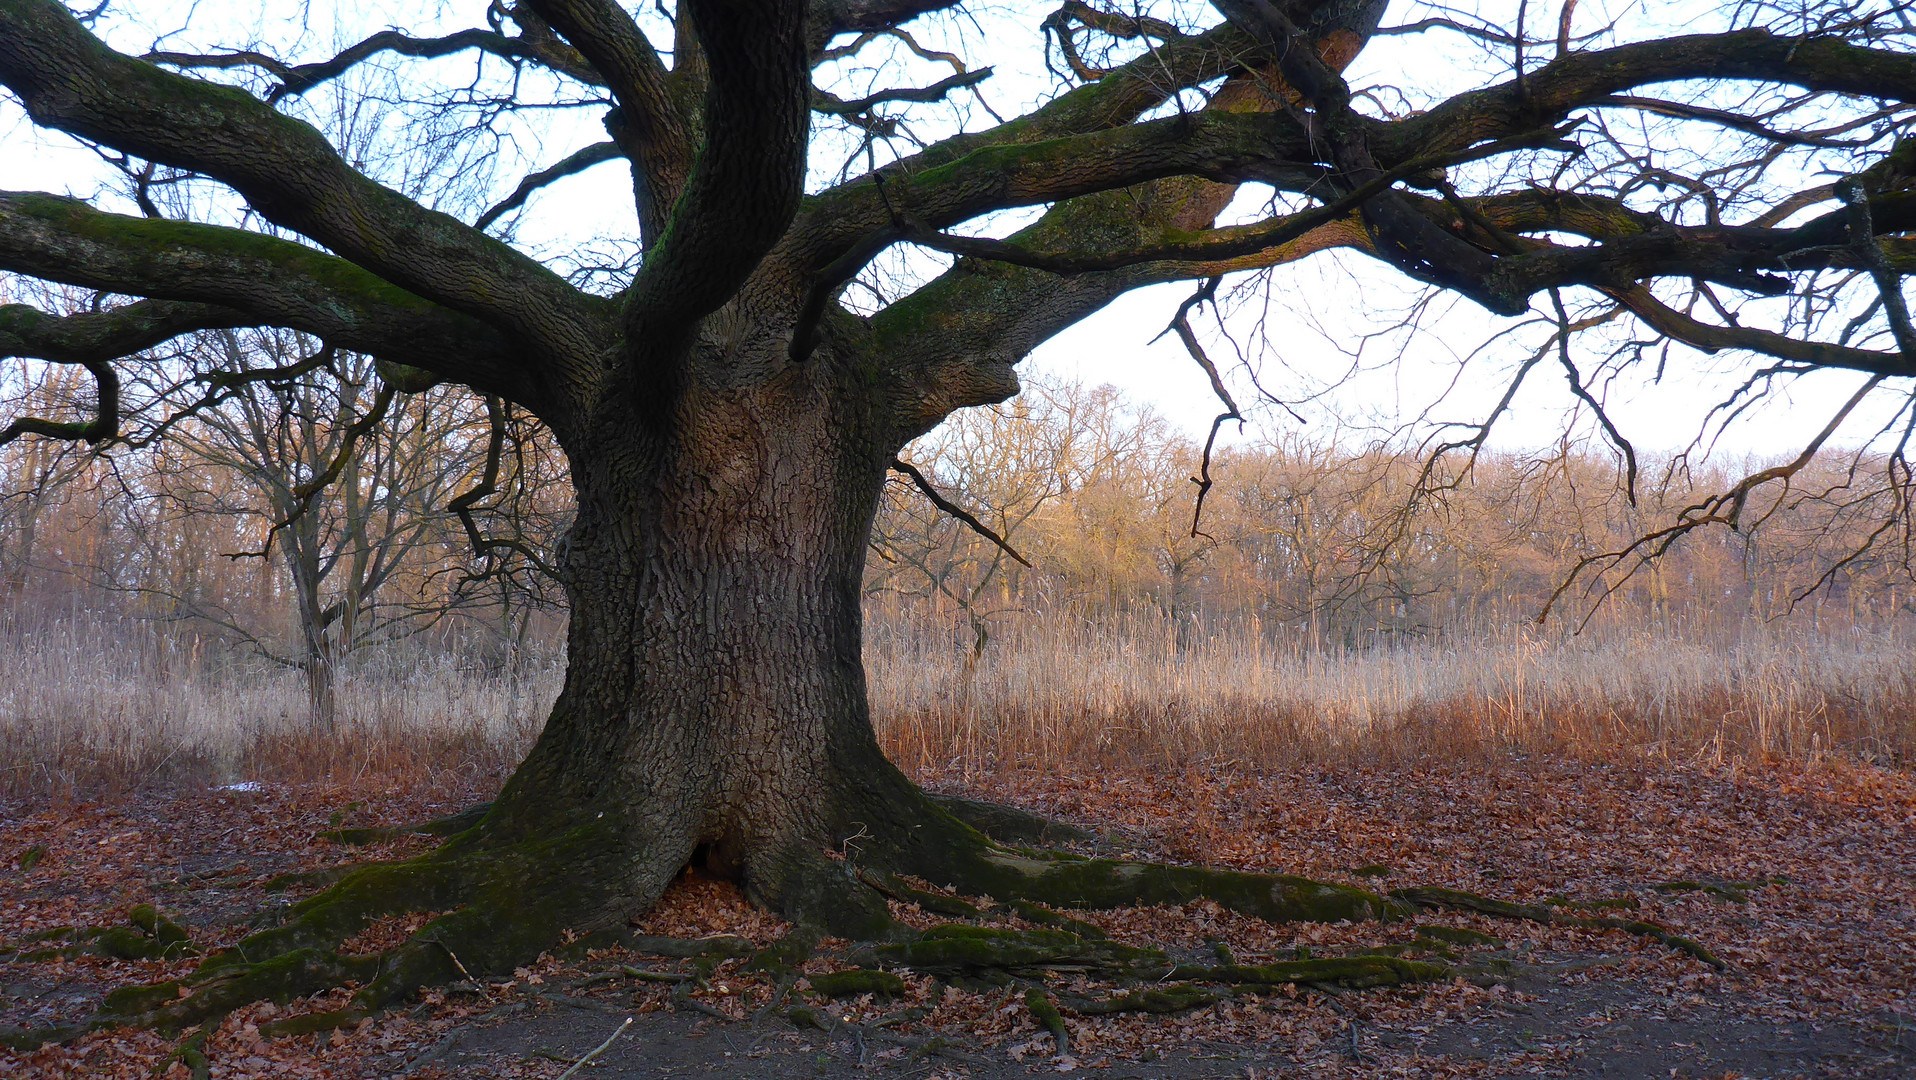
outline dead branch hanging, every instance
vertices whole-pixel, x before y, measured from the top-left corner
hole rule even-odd
[[[1222,279],[1215,275],[1205,281],[1199,289],[1182,303],[1164,333],[1175,332],[1189,354],[1205,373],[1216,396],[1224,408],[1213,420],[1201,455],[1199,473],[1189,479],[1198,488],[1190,531],[1191,538],[1215,539],[1200,531],[1202,513],[1205,500],[1214,483],[1211,470],[1215,442],[1221,428],[1227,421],[1238,420],[1241,426],[1244,419],[1238,406],[1224,383],[1216,366],[1199,343],[1189,320],[1190,311],[1208,301],[1215,307],[1215,293]]]

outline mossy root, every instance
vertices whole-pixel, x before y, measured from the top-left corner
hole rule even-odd
[[[1035,1021],[1053,1036],[1057,1055],[1069,1053],[1071,1043],[1068,1029],[1063,1015],[1042,987],[1034,986],[1026,990],[1024,1000],[1027,1010]]]
[[[902,979],[893,973],[870,969],[853,969],[832,973],[807,976],[812,991],[829,998],[838,998],[866,994],[888,997],[902,996],[906,988]]]
[[[1099,838],[1089,830],[1011,806],[950,795],[927,793],[926,797],[945,812],[992,840],[1001,844],[1041,846],[1065,843],[1095,843]]]
[[[319,838],[350,846],[362,846],[410,836],[432,836],[447,838],[460,834],[478,825],[492,807],[492,802],[485,802],[451,815],[401,826],[375,827],[333,828],[317,833]]]
[[[1525,920],[1543,924],[1602,930],[1620,930],[1655,940],[1719,970],[1727,969],[1727,965],[1697,942],[1652,922],[1599,916],[1567,915],[1548,906],[1523,904],[1498,900],[1463,891],[1433,887],[1420,887],[1394,890],[1391,897],[1419,906],[1473,911],[1498,917]]]
[[[1413,910],[1403,902],[1365,890],[1293,876],[1075,856],[1068,853],[1018,850],[995,847],[982,851],[976,861],[960,870],[958,886],[964,891],[1045,904],[1055,908],[1104,909],[1121,907],[1183,904],[1206,898],[1228,909],[1276,923],[1392,920],[1409,916]]]

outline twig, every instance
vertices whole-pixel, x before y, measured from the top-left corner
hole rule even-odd
[[[602,1053],[634,1022],[633,1018],[628,1016],[611,1035],[595,1048],[572,1064],[572,1066],[559,1076],[557,1080],[566,1080]]]
[[[1202,349],[1189,322],[1189,312],[1206,301],[1215,305],[1215,294],[1222,278],[1214,276],[1209,279],[1190,297],[1181,304],[1166,331],[1176,333],[1188,352],[1208,377],[1212,390],[1225,409],[1214,418],[1202,452],[1199,475],[1189,478],[1198,487],[1190,532],[1192,539],[1204,537],[1200,530],[1204,502],[1214,483],[1210,470],[1216,438],[1222,426],[1230,420],[1239,420],[1241,429],[1243,416],[1225,385],[1215,364]]]
[[[436,937],[430,940],[445,951],[457,969],[468,982],[478,982],[466,968],[451,948],[442,940]]]

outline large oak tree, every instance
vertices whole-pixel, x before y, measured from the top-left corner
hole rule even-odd
[[[617,931],[691,862],[741,882],[752,898],[793,918],[866,939],[893,932],[879,888],[908,874],[978,894],[1093,905],[1167,901],[1199,894],[1265,918],[1381,916],[1389,900],[1297,879],[1051,857],[1004,843],[1036,840],[1039,822],[925,795],[884,758],[872,734],[861,663],[860,584],[873,508],[899,449],[956,410],[1014,394],[1014,367],[1032,348],[1134,288],[1273,266],[1333,247],[1352,249],[1503,316],[1562,309],[1565,290],[1695,348],[1752,350],[1792,368],[1839,366],[1891,378],[1916,375],[1915,340],[1897,282],[1913,258],[1916,160],[1892,140],[1916,95],[1916,62],[1895,16],[1838,4],[1784,21],[1757,4],[1716,32],[1594,44],[1575,34],[1573,3],[1542,42],[1514,28],[1434,20],[1514,53],[1512,74],[1417,111],[1386,116],[1341,74],[1381,30],[1384,0],[1218,0],[1203,26],[1068,0],[1042,22],[1065,86],[1027,114],[887,156],[861,175],[807,190],[814,117],[842,118],[886,147],[902,105],[969,90],[986,71],[852,101],[814,88],[813,72],[957,0],[683,0],[667,50],[616,0],[494,0],[483,26],[436,38],[383,30],[332,58],[296,65],[266,53],[122,55],[57,0],[0,0],[0,79],[36,124],[85,140],[139,172],[145,163],[224,185],[246,201],[254,227],[115,213],[53,193],[0,192],[0,270],[109,295],[91,311],[0,310],[0,350],[86,368],[98,383],[97,416],[14,418],[1,436],[109,441],[120,425],[115,363],[173,337],[213,328],[284,327],[375,358],[400,391],[446,380],[515,404],[548,425],[567,454],[579,508],[559,565],[571,609],[568,678],[537,745],[484,815],[429,857],[359,871],[210,965],[198,992],[147,1015],[182,1022],[244,996],[362,979],[361,1008],[463,971],[505,970],[573,935]],[[611,137],[526,180],[517,197],[599,161],[629,165],[643,260],[615,292],[585,290],[489,229],[501,212],[462,220],[372,180],[284,105],[365,65],[469,53],[590,91]],[[1617,115],[1679,117],[1756,148],[1716,174],[1653,176],[1655,164],[1618,153]],[[1866,332],[1816,337],[1817,319],[1739,320],[1733,298],[1781,296],[1832,273],[1868,295]],[[959,257],[906,296],[854,310],[845,287],[897,244]],[[447,911],[375,967],[330,951],[374,918],[402,911]],[[1846,140],[1856,167],[1752,210],[1796,148]],[[953,227],[1017,207],[1042,212],[1000,240],[953,234]],[[1243,184],[1273,189],[1265,216],[1220,222]],[[1657,283],[1667,279],[1731,306],[1686,305]],[[219,79],[230,71],[266,72],[253,92]],[[1706,197],[1652,198],[1673,183]]]

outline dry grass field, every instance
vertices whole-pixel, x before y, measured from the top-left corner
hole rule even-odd
[[[1007,628],[974,660],[944,624],[876,619],[868,632],[867,655],[874,719],[887,750],[904,768],[974,777],[1007,771],[1267,767],[1322,763],[1390,763],[1516,753],[1717,764],[1779,760],[1900,766],[1916,758],[1916,671],[1907,662],[1913,630],[1754,623],[1715,629],[1594,626],[1579,636],[1517,627],[1355,651],[1279,642],[1241,626],[1177,643],[1167,621],[1151,616],[1084,622],[1031,618]],[[31,630],[0,622],[0,790],[15,796],[98,796],[164,782],[333,782],[371,775],[430,778],[445,770],[482,777],[501,775],[525,752],[564,676],[559,656],[533,657],[508,674],[462,666],[458,656],[415,654],[370,665],[340,683],[337,732],[314,733],[298,672],[207,648],[144,623],[65,620]]]

